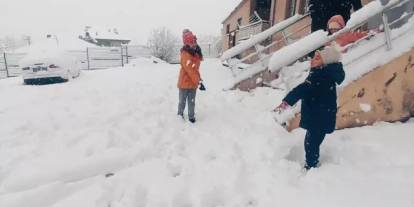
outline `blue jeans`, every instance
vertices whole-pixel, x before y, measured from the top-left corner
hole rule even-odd
[[[178,115],[183,115],[185,108],[186,102],[188,102],[188,113],[189,119],[194,119],[195,117],[195,103],[196,93],[197,89],[179,89],[179,98],[178,111]]]

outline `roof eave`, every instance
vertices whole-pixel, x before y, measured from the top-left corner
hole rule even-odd
[[[249,0],[242,0],[233,10],[222,22],[223,25],[237,10],[247,1],[251,1]]]

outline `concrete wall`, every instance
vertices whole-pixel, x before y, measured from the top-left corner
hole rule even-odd
[[[376,122],[383,121],[390,122],[405,121],[414,116],[414,49],[395,59],[389,63],[375,69],[347,86],[340,92],[338,102],[337,125],[337,129],[349,128],[370,125]],[[288,130],[290,131],[298,127],[300,119],[299,113],[294,119],[289,122]],[[365,111],[361,108],[360,104],[366,104],[371,106],[371,111]]]

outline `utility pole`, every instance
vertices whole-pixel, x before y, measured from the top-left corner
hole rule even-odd
[[[28,34],[27,36],[24,36],[23,40],[27,41],[29,47],[31,44],[31,38]]]

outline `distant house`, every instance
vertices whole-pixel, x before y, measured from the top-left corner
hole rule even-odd
[[[131,40],[119,34],[118,30],[116,28],[112,29],[100,29],[87,26],[86,28],[85,26],[84,34],[80,35],[79,34],[79,38],[96,45],[98,46],[111,47],[118,47],[122,45],[128,45]]]
[[[290,17],[298,13],[306,13],[308,0],[242,0],[239,4],[222,23],[223,27],[222,31],[223,49],[226,50],[233,47],[241,41],[250,38],[251,35],[257,34],[267,29],[273,25]],[[309,23],[309,20],[306,22],[302,24]]]

